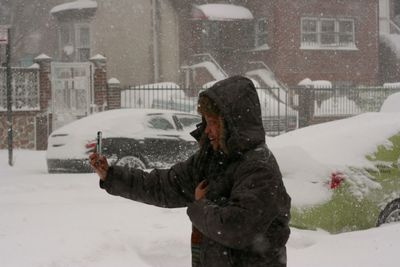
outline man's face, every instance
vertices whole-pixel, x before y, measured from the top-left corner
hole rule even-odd
[[[220,143],[221,124],[221,120],[219,116],[213,115],[204,115],[207,125],[205,131],[205,132],[211,143],[214,151],[218,151],[221,148]]]

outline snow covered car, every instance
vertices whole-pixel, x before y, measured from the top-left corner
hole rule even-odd
[[[386,100],[385,100],[381,107],[380,112],[400,112],[400,92],[390,95]],[[399,89],[400,87],[400,82],[399,84]]]
[[[400,221],[400,113],[390,113],[379,112],[363,114],[349,118],[311,126],[292,131],[276,137],[267,137],[267,143],[275,155],[280,166],[285,185],[292,198],[292,214],[291,225],[296,227],[310,229],[322,229],[335,233],[369,228],[389,222]]]
[[[88,151],[95,140],[97,131],[102,131],[103,143],[103,153],[107,158],[110,164],[125,165],[144,169],[158,167],[164,167],[185,159],[197,149],[197,143],[190,135],[190,131],[194,130],[197,124],[201,121],[201,116],[177,111],[150,109],[120,109],[98,113],[73,122],[53,132],[48,138],[47,165],[49,173],[66,172],[92,172],[91,168],[88,163]]]

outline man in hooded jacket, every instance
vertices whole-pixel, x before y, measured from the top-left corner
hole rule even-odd
[[[192,134],[199,142],[200,150],[184,162],[180,162],[168,169],[154,169],[150,173],[137,169],[131,169],[115,166],[109,167],[105,158],[94,153],[90,157],[91,165],[100,177],[100,186],[109,193],[141,202],[166,208],[187,207],[187,213],[193,225],[192,240],[192,267],[199,267],[282,267],[286,266],[286,245],[290,232],[288,224],[290,219],[290,198],[286,192],[278,165],[272,153],[265,144],[265,133],[262,125],[260,104],[255,87],[249,79],[239,76],[234,76],[217,83],[199,95],[198,110],[204,120]]]

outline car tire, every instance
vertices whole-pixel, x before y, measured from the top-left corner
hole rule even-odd
[[[131,156],[124,156],[116,162],[116,165],[119,166],[125,166],[129,168],[146,169],[146,165],[144,163],[139,157]]]
[[[400,198],[399,198],[392,201],[388,204],[386,206],[381,212],[378,218],[377,226],[381,226],[379,225],[395,222],[400,222]]]

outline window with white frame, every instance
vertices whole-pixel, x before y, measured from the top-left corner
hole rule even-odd
[[[89,60],[91,52],[90,49],[90,27],[89,23],[66,23],[59,26],[59,39],[61,60],[67,61],[71,61],[84,62]]]
[[[76,60],[80,62],[88,61],[90,57],[90,29],[88,24],[77,24],[75,28],[76,38]]]
[[[354,19],[327,18],[301,18],[301,48],[355,48],[355,40]]]
[[[260,18],[256,20],[255,29],[255,47],[259,47],[267,44],[267,19],[265,18]]]

